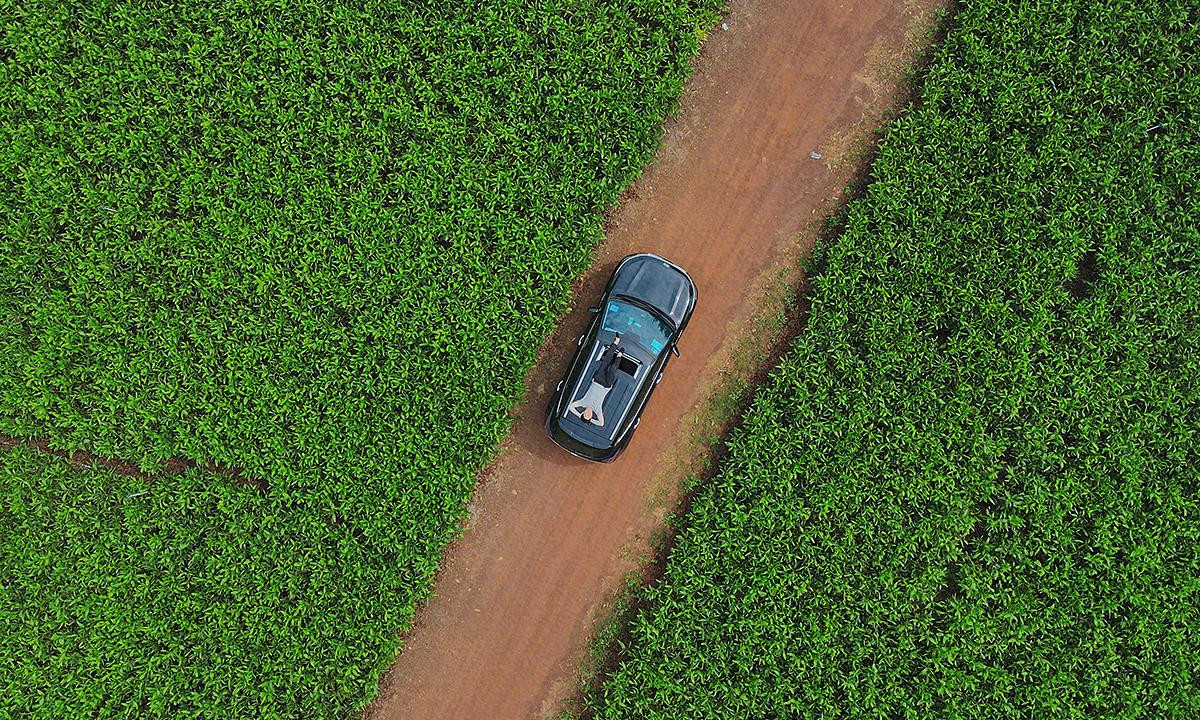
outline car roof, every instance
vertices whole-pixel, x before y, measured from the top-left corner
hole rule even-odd
[[[654,365],[654,357],[645,355],[638,350],[629,354],[639,361],[634,376],[618,370],[615,381],[604,400],[603,405],[605,424],[601,426],[586,422],[565,408],[560,414],[560,424],[569,434],[590,445],[600,448],[612,446],[629,417],[635,397],[639,389],[645,382]],[[564,390],[567,395],[566,408],[586,393],[591,384],[593,375],[600,364],[605,345],[611,337],[610,333],[602,332],[591,346],[589,354],[579,373]]]
[[[672,321],[677,328],[683,325],[694,306],[696,291],[692,280],[683,270],[659,256],[647,253],[627,257],[618,267],[614,275],[611,292],[637,299],[656,309]]]

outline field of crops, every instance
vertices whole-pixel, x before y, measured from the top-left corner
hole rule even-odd
[[[1200,6],[1186,0],[1019,2],[964,2],[923,83],[917,104],[889,129],[864,196],[849,207],[842,235],[818,258],[807,325],[730,440],[728,459],[685,516],[661,582],[648,589],[621,662],[593,707],[601,718],[977,718],[1200,718],[1200,321]]]
[[[314,717],[373,691],[375,668],[404,611],[383,600],[409,591],[387,566],[390,559],[355,537],[352,528],[331,522],[332,516],[310,509],[269,507],[254,494],[196,470],[151,484],[100,469],[78,470],[64,460],[18,447],[0,453],[0,574],[5,584],[0,598],[1,708],[44,717],[78,717],[80,707],[108,716],[188,716],[197,711],[216,717],[258,717],[263,707],[269,715]]]
[[[600,235],[600,213],[647,162],[716,4],[710,0],[409,3],[391,0],[270,4],[233,0],[173,3],[33,2],[0,5],[0,432],[134,462],[152,473],[173,457],[230,467],[268,487],[265,492],[196,470],[146,481],[78,469],[19,450],[4,451],[0,594],[0,709],[30,710],[33,716],[322,717],[351,714],[366,701],[461,518],[473,481],[508,427],[506,411]]]

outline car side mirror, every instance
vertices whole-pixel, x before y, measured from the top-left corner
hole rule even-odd
[[[597,314],[600,312],[600,308],[597,306],[593,307],[589,307],[587,311],[591,314]]]
[[[672,354],[677,357],[681,356],[680,355],[680,354],[677,347],[678,346],[672,345],[671,350]]]

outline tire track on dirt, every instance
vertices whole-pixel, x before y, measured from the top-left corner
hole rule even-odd
[[[465,536],[449,548],[430,601],[419,610],[401,656],[383,680],[380,696],[365,714],[375,720],[553,717],[575,692],[575,674],[603,598],[614,592],[662,523],[663,504],[654,485],[660,470],[676,461],[686,416],[699,404],[720,368],[712,364],[754,310],[748,300],[757,278],[797,253],[795,235],[834,199],[854,174],[847,138],[865,123],[878,123],[898,84],[874,64],[905,65],[914,55],[912,28],[926,26],[938,2],[910,0],[733,1],[726,25],[714,28],[657,157],[612,216],[597,261],[576,288],[577,307],[547,343],[501,454],[477,487]],[[633,251],[657,252],[687,268],[701,291],[696,313],[628,449],[613,465],[598,466],[575,459],[552,445],[542,431],[544,405],[589,317],[583,310],[595,299],[619,258]],[[814,233],[805,233],[798,252],[807,253]]]

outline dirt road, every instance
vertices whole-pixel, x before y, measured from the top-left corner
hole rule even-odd
[[[637,550],[661,524],[650,487],[684,432],[681,419],[696,406],[718,369],[711,363],[754,310],[747,298],[753,282],[805,239],[814,212],[828,207],[854,172],[855,134],[876,125],[894,94],[899,69],[912,58],[914,29],[927,26],[934,3],[927,0],[733,0],[725,31],[719,25],[711,34],[657,159],[612,217],[598,265],[582,280],[575,311],[547,346],[544,363],[530,374],[530,390],[501,457],[478,488],[465,536],[450,548],[429,604],[420,610],[401,657],[385,678],[379,699],[366,712],[374,720],[499,719],[552,718],[575,689],[575,675],[601,602],[635,566]],[[618,259],[633,251],[657,252],[688,269],[700,289],[697,311],[628,451],[613,464],[601,466],[577,460],[550,444],[542,432],[543,408],[588,317],[582,310],[593,302]]]

